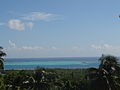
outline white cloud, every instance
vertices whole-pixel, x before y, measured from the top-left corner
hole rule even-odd
[[[27,23],[20,21],[22,20],[16,19],[10,19],[7,24],[8,28],[12,29],[10,30],[15,30],[22,31],[26,29],[28,27],[30,29],[34,28],[33,27],[33,23],[31,22],[27,22]]]
[[[22,21],[21,23],[21,20],[17,19],[12,19],[8,21],[8,27],[11,29],[21,31],[25,29],[25,25]]]
[[[43,47],[39,46],[25,46],[21,47],[21,49],[28,50],[40,50],[45,49]]]
[[[0,22],[0,26],[7,26],[9,29],[14,30],[22,31],[26,29],[26,28],[31,29],[32,29],[34,25],[33,22],[28,22],[29,20],[34,21],[36,20],[41,21],[48,21],[55,20],[59,18],[59,15],[49,13],[41,12],[31,12],[31,13],[24,15],[23,16],[18,18],[19,19],[11,19],[4,23],[2,22]]]
[[[32,20],[33,21],[37,20],[48,21],[55,20],[56,19],[58,15],[49,13],[41,12],[33,12],[28,15],[26,15],[22,16],[22,19],[27,20]]]
[[[21,50],[27,50],[25,51],[30,50],[40,50],[44,49],[44,47],[38,46],[24,46],[18,47],[15,43],[10,40],[8,41],[10,45],[10,48],[8,49]]]
[[[94,53],[94,54],[99,56],[101,54],[108,54],[120,56],[120,45],[114,45],[106,44],[94,45],[95,44],[91,45],[90,51]]]
[[[10,46],[15,47],[16,47],[16,44],[10,40],[8,41],[10,45]]]
[[[116,48],[118,47],[107,44],[104,44],[104,48],[105,48],[109,49]]]
[[[93,45],[95,44],[91,45],[92,48],[97,49],[101,49],[103,48],[99,45]]]
[[[12,19],[8,21],[8,26],[10,29],[17,30],[21,31],[25,29],[25,25],[22,21],[21,23],[21,20],[17,19]]]
[[[97,50],[120,50],[120,46],[115,46],[107,44],[99,45],[93,45],[95,44],[91,45],[91,47]]]

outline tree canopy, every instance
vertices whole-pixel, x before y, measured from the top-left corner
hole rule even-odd
[[[4,68],[4,58],[1,57],[6,56],[6,54],[3,48],[3,47],[0,46],[0,70],[3,70]]]

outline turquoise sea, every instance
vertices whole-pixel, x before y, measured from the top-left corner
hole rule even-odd
[[[38,67],[53,68],[85,68],[94,67],[98,67],[100,62],[97,60],[100,58],[96,57],[67,57],[63,58],[8,58],[6,59],[4,64],[5,66],[5,68],[6,70],[11,69],[34,69]]]

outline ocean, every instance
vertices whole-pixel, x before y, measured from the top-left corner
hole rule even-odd
[[[97,67],[99,66],[100,62],[97,60],[100,58],[96,57],[65,57],[63,58],[6,58],[5,61],[4,65],[5,69],[6,70],[13,69],[17,70],[22,69],[34,69],[38,67],[51,68],[64,68],[71,69],[82,68]]]

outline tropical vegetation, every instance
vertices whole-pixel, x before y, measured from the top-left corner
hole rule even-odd
[[[3,51],[3,47],[0,46],[0,71],[1,73],[4,69],[4,58],[1,57],[6,56],[6,54],[4,50]]]
[[[1,72],[0,77],[0,90],[120,90],[120,66],[116,57],[109,55],[102,55],[99,60],[100,64],[98,68],[93,67],[85,69],[63,69],[55,68],[57,69],[43,68],[37,68],[34,70],[5,70],[3,74],[3,72]],[[5,60],[1,57],[7,55],[4,52],[2,47],[0,47],[0,56],[1,64],[0,68],[2,71],[4,66],[3,62]]]

